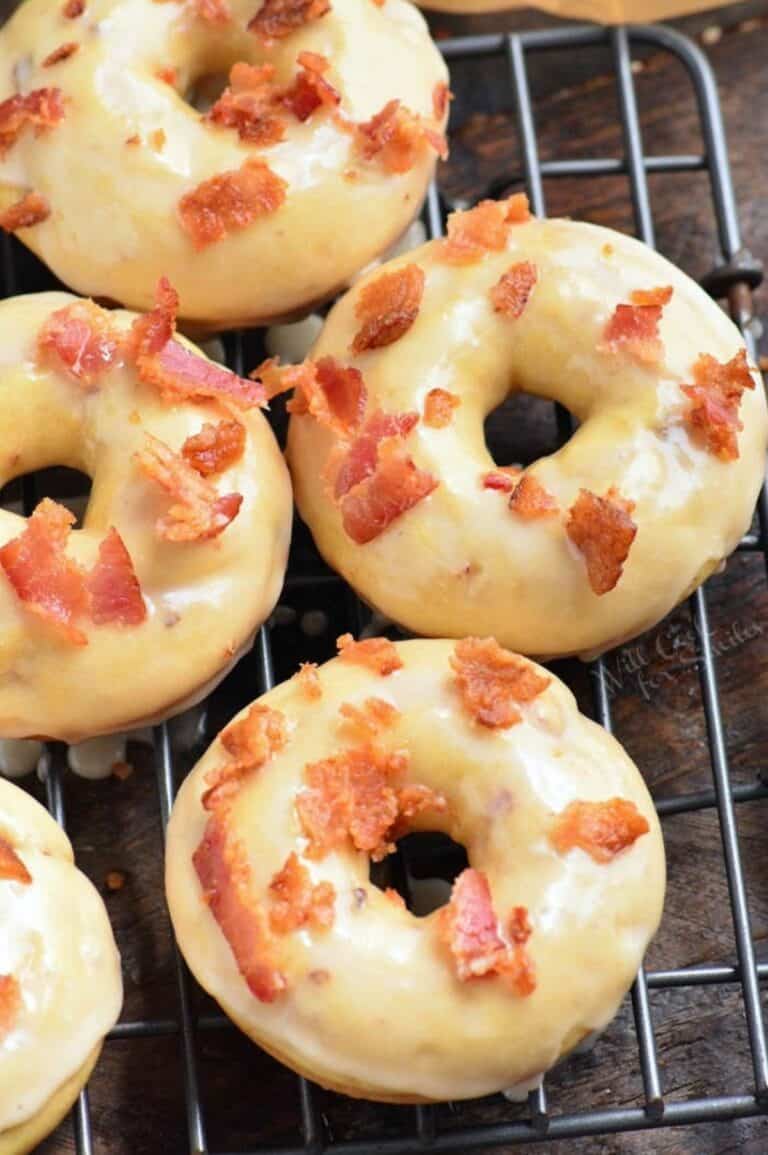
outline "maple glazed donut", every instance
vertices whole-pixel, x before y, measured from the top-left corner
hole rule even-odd
[[[323,556],[376,610],[421,635],[490,634],[516,651],[543,656],[596,653],[648,629],[697,587],[735,547],[750,521],[764,473],[767,430],[765,395],[736,328],[713,301],[678,269],[635,239],[584,222],[530,219],[523,195],[504,202],[489,202],[449,219],[448,237],[414,250],[360,280],[332,309],[309,360],[269,384],[272,389],[298,384],[287,444],[296,502]],[[520,392],[558,401],[578,419],[579,429],[559,451],[524,470],[495,466],[484,440],[483,421],[508,396]]]
[[[56,1127],[72,1105],[95,1065],[104,1037],[117,1020],[122,1002],[120,963],[104,904],[91,882],[75,867],[69,839],[42,806],[20,789],[0,779],[0,1155],[20,1155],[31,1150]]]
[[[97,734],[135,728],[182,709],[209,691],[251,643],[255,631],[270,612],[283,583],[293,507],[288,473],[273,434],[261,411],[263,389],[206,360],[192,345],[173,338],[174,292],[163,282],[155,310],[143,316],[108,311],[60,292],[11,299],[0,304],[0,407],[4,421],[0,444],[0,483],[54,464],[82,470],[93,482],[82,529],[72,529],[74,515],[46,497],[28,519],[0,509],[0,734],[4,738],[47,737],[74,743]]]
[[[113,299],[130,308],[149,308],[157,278],[166,274],[181,292],[180,314],[186,322],[212,328],[263,323],[303,311],[332,294],[399,237],[419,210],[438,155],[444,153],[448,101],[447,70],[419,12],[404,0],[229,0],[25,0],[0,33],[0,154],[0,186],[4,186],[6,211],[0,217],[69,286],[83,294]],[[196,89],[202,101],[212,87],[214,104],[201,113],[184,98]],[[216,77],[227,83],[229,87],[216,99]]]
[[[571,691],[541,668],[486,639],[353,642],[349,635],[339,639],[340,656],[318,669],[310,665],[244,710],[220,735],[181,787],[168,830],[166,881],[170,912],[181,949],[197,979],[244,1031],[270,1053],[321,1085],[352,1095],[402,1102],[468,1098],[535,1080],[586,1035],[604,1026],[615,1013],[661,917],[665,874],[663,846],[653,805],[637,770],[612,736],[579,714]],[[369,880],[370,862],[386,857],[403,834],[420,830],[443,831],[466,848],[470,866],[454,881],[449,903],[423,918],[413,915],[396,892],[381,890]]]

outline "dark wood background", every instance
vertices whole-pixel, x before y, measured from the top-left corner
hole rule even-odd
[[[177,1015],[170,935],[162,892],[161,832],[151,754],[135,745],[131,777],[90,784],[66,775],[67,812],[80,863],[103,892],[125,961],[126,1020]],[[616,730],[658,797],[683,793],[712,784],[689,612],[683,608],[650,634],[609,658]],[[719,80],[745,241],[758,256],[768,257],[768,15],[764,4],[740,4],[677,23],[704,44]],[[738,556],[708,586],[733,780],[751,784],[768,765],[768,589],[760,555]],[[101,1155],[183,1155],[186,1149],[178,1038],[110,1042],[90,1086],[96,1150]],[[670,880],[665,917],[648,959],[649,968],[735,961],[734,938],[716,812],[706,810],[664,821]],[[713,987],[651,993],[651,1004],[665,1095],[678,1098],[749,1091],[751,1070],[740,989]],[[200,1070],[211,1148],[230,1151],[299,1142],[297,1081],[232,1029],[207,1032],[200,1039]],[[622,154],[611,60],[597,50],[530,63],[543,157]],[[501,64],[457,70],[451,159],[441,182],[450,198],[477,197],[500,172],[519,172],[518,142]],[[638,1104],[642,1093],[632,1015],[627,1005],[591,1054],[564,1063],[547,1082],[553,1112]],[[768,1149],[768,1121],[756,1120],[544,1144],[538,1150],[586,1155],[727,1155],[763,1155]],[[716,245],[706,175],[651,176],[651,191],[660,249],[696,277],[712,267]],[[271,630],[279,678],[291,674],[297,660],[330,657],[334,636],[349,625],[350,602],[337,584],[288,589]],[[681,67],[665,52],[641,55],[636,79],[647,151],[696,152],[701,140],[690,86]],[[548,212],[577,216],[632,231],[627,179],[548,182]],[[739,804],[738,819],[757,955],[768,960],[768,870],[765,801]],[[413,1114],[401,1108],[380,1108],[317,1092],[329,1138],[378,1138],[413,1128]],[[551,448],[555,430],[548,410],[518,403],[491,423],[492,444],[507,461]],[[259,691],[256,663],[247,659],[210,706],[210,732]],[[435,35],[538,26],[552,21],[529,11],[473,20],[433,16]],[[499,1097],[438,1110],[441,1127],[506,1119],[517,1111]],[[588,675],[578,663],[560,663],[557,669],[576,687],[586,711],[592,710]],[[41,1148],[48,1155],[63,1155],[74,1150],[69,1122]],[[294,549],[295,569],[312,564],[311,545],[299,529]],[[40,280],[33,264],[24,259],[27,288]],[[120,889],[106,886],[109,872],[120,872]],[[767,300],[761,290],[754,298],[758,315]]]

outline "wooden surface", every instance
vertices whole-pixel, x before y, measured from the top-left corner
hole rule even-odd
[[[162,895],[161,833],[151,755],[136,746],[132,777],[90,784],[66,775],[66,803],[79,861],[104,892],[125,963],[125,1019],[176,1017],[177,1006],[169,930]],[[690,619],[685,608],[609,660],[616,732],[644,772],[655,795],[668,796],[708,787],[711,775]],[[754,5],[739,5],[678,24],[699,38],[703,32],[720,85],[745,240],[755,253],[768,258],[768,116],[768,18]],[[768,591],[761,557],[741,555],[709,584],[712,628],[717,651],[729,755],[735,782],[751,783],[768,765]],[[91,1087],[96,1153],[114,1155],[182,1155],[187,1150],[177,1038],[109,1043]],[[751,1070],[740,991],[735,987],[652,992],[651,1000],[664,1092],[671,1099],[750,1091]],[[709,810],[665,820],[670,884],[665,918],[648,960],[651,968],[735,961],[734,940],[716,813]],[[233,1151],[300,1142],[296,1079],[231,1030],[218,1030],[200,1038],[200,1071],[211,1149]],[[531,79],[544,157],[622,154],[614,85],[604,53],[588,52],[531,61]],[[476,197],[501,172],[519,172],[518,142],[502,63],[457,69],[452,158],[442,183],[451,197]],[[637,1105],[641,1090],[632,1014],[627,1005],[590,1054],[570,1060],[547,1080],[552,1112]],[[768,1150],[768,1121],[760,1120],[543,1144],[537,1150],[585,1155],[723,1155],[727,1152],[761,1155]],[[660,249],[696,276],[712,266],[716,245],[705,175],[652,177],[650,181]],[[694,151],[700,145],[692,94],[682,68],[664,52],[642,55],[637,85],[647,152]],[[349,604],[336,585],[287,592],[272,633],[278,677],[292,673],[297,658],[321,660],[332,653],[332,640],[349,622]],[[548,209],[632,230],[627,181],[615,178],[548,183]],[[768,958],[768,867],[765,801],[739,805],[738,820],[758,957]],[[374,1107],[317,1092],[329,1137],[372,1139],[413,1129],[413,1114],[403,1109]],[[533,456],[549,447],[554,433],[548,414],[519,404],[491,432],[502,454]],[[258,691],[256,662],[247,660],[210,706],[211,731]],[[499,1098],[438,1110],[441,1127],[513,1118],[517,1110]],[[535,26],[552,21],[528,12],[470,22],[436,16],[432,23],[437,34]],[[586,711],[591,709],[589,674],[576,663],[560,663],[558,670],[577,688]],[[47,1155],[74,1150],[69,1123],[42,1148]],[[312,555],[306,535],[299,531],[293,555],[303,566]],[[124,886],[110,893],[104,882],[109,871],[124,872]]]

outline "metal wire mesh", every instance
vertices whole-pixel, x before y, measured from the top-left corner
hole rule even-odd
[[[709,744],[712,788],[656,800],[661,817],[715,808],[718,817],[736,947],[737,965],[709,965],[638,973],[631,995],[643,1096],[633,1107],[584,1108],[570,1113],[549,1112],[544,1087],[530,1094],[525,1118],[510,1109],[510,1121],[442,1130],[433,1107],[414,1107],[411,1126],[400,1136],[337,1142],[326,1133],[311,1084],[298,1079],[297,1112],[302,1142],[277,1148],[259,1145],[256,1120],[251,1149],[215,1155],[306,1155],[328,1151],[348,1155],[400,1155],[427,1150],[461,1152],[537,1141],[730,1119],[768,1112],[768,1053],[760,1000],[760,982],[768,977],[768,964],[756,965],[734,809],[737,803],[768,797],[768,788],[758,782],[735,786],[730,781],[715,654],[711,642],[706,588],[699,589],[690,600],[689,609],[699,646],[697,665]],[[735,320],[742,325],[751,316],[749,291],[761,281],[761,267],[742,246],[715,83],[707,61],[695,45],[674,30],[659,26],[607,29],[591,26],[563,26],[545,30],[442,41],[441,48],[449,64],[506,60],[521,147],[523,179],[536,215],[546,215],[544,178],[622,174],[628,177],[637,235],[653,246],[655,237],[648,188],[649,173],[708,173],[721,257],[703,282],[714,295],[728,298]],[[649,991],[653,990],[737,983],[741,993],[753,1071],[752,1083],[734,1094],[684,1099],[666,1097],[659,1067]],[[540,160],[526,61],[534,54],[597,47],[609,48],[618,92],[624,154],[618,157]],[[702,154],[649,156],[644,153],[632,65],[632,48],[643,45],[674,55],[687,71],[695,95],[703,142]],[[189,1155],[211,1155],[202,1101],[198,1033],[226,1025],[221,1015],[195,1017],[190,977],[177,950],[175,960],[178,1003],[174,1018],[121,1022],[109,1035],[111,1040],[178,1035],[183,1073]],[[175,791],[174,760],[168,725],[160,725],[153,733],[160,815],[165,830]],[[65,822],[62,749],[53,746],[48,754],[47,803],[59,823]],[[592,665],[595,717],[610,731],[612,722],[606,658]],[[94,1155],[88,1096],[84,1091],[73,1114],[77,1155]],[[768,564],[768,497],[764,488],[758,504],[758,531],[746,535],[739,548],[762,553]],[[256,639],[256,663],[261,692],[274,683],[269,631],[265,626]],[[443,227],[442,201],[436,186],[431,187],[424,210],[429,235],[439,236]],[[10,243],[3,250],[4,289],[7,296],[20,290]],[[230,345],[232,368],[242,371],[242,340],[235,334]],[[288,574],[288,586],[329,580],[328,575]],[[562,441],[570,434],[568,414],[557,415]],[[754,357],[754,341],[748,330],[744,335]],[[27,491],[24,502],[29,509],[34,495]]]

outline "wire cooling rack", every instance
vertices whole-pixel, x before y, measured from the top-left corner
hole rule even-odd
[[[656,800],[660,816],[715,809],[717,815],[734,931],[737,965],[709,965],[638,973],[630,995],[643,1093],[632,1106],[585,1107],[565,1114],[549,1110],[544,1086],[530,1094],[525,1111],[511,1105],[499,1123],[475,1125],[462,1121],[462,1105],[457,1106],[458,1125],[446,1129],[434,1107],[403,1108],[401,1133],[383,1132],[365,1140],[333,1139],[317,1104],[317,1090],[301,1078],[296,1089],[296,1141],[280,1147],[260,1144],[259,1119],[269,1105],[255,1102],[250,1143],[235,1152],[209,1147],[200,1060],[200,1035],[228,1027],[222,1016],[196,1013],[193,984],[177,951],[174,957],[178,1004],[171,1018],[120,1022],[107,1041],[179,1036],[187,1132],[171,1155],[321,1155],[401,1155],[424,1151],[465,1152],[566,1138],[730,1119],[768,1113],[768,1054],[760,1000],[760,982],[768,977],[768,964],[756,965],[734,809],[735,803],[768,798],[768,789],[759,783],[731,784],[714,649],[711,639],[707,593],[703,587],[690,598],[689,609],[698,644],[697,666],[709,745],[712,788]],[[546,30],[445,40],[440,46],[450,66],[481,69],[490,61],[506,63],[510,97],[516,112],[525,185],[536,215],[545,215],[544,178],[622,175],[628,177],[637,235],[653,246],[655,237],[648,190],[649,173],[707,172],[719,239],[720,258],[702,282],[716,297],[727,298],[735,320],[743,326],[751,316],[751,291],[761,280],[761,267],[742,246],[717,93],[710,67],[699,49],[677,31],[659,26],[608,29],[592,26],[561,26]],[[691,1098],[665,1096],[648,992],[671,988],[734,987],[740,988],[753,1076],[737,1093]],[[595,46],[611,54],[624,146],[619,157],[540,160],[527,64],[533,56],[558,52],[572,55]],[[704,149],[697,155],[646,155],[643,148],[632,64],[633,50],[649,48],[674,56],[689,76],[697,106]],[[286,589],[332,587],[338,605],[349,607],[348,625],[359,628],[363,617],[360,605],[315,557],[311,564],[289,572]],[[169,726],[155,729],[153,750],[163,831],[172,806],[177,776]],[[64,752],[54,745],[48,753],[47,804],[58,821],[65,824]],[[595,717],[611,730],[610,670],[605,657],[591,665]],[[250,663],[262,692],[275,683],[269,626],[260,631]],[[96,1155],[87,1090],[81,1095],[72,1117],[77,1155]],[[768,499],[764,488],[757,507],[757,528],[745,536],[739,549],[760,553],[768,563]],[[7,296],[29,287],[17,273],[19,249],[10,241],[4,247],[4,288]],[[424,210],[429,235],[441,235],[444,217],[442,195],[433,184]],[[243,371],[243,339],[235,334],[227,341],[231,367]],[[557,412],[561,441],[570,434],[568,414]],[[29,510],[35,496],[28,484],[23,497]],[[514,184],[497,180],[492,192]],[[745,332],[752,356],[755,352],[752,335]]]

